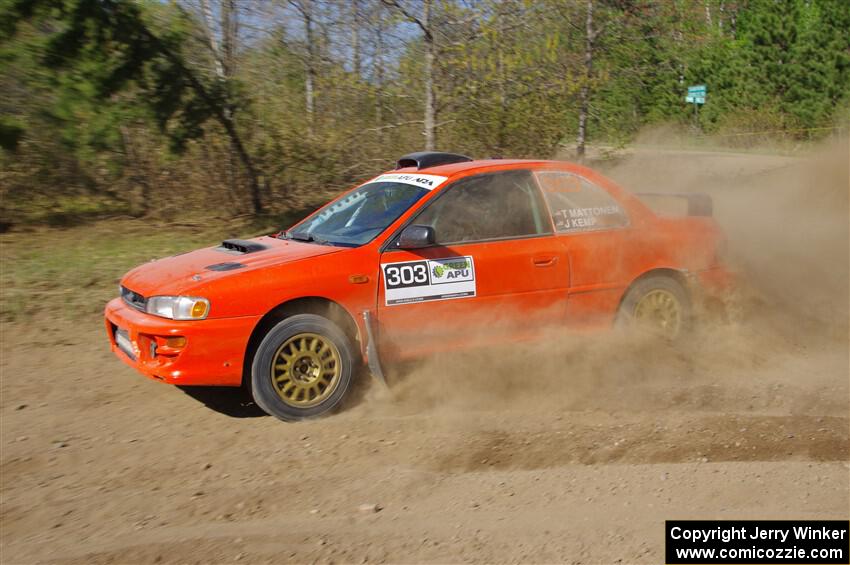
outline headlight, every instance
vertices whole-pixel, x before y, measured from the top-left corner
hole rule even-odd
[[[176,320],[196,320],[206,318],[209,312],[210,305],[207,299],[195,297],[177,296],[155,296],[147,299],[146,308],[147,313]]]

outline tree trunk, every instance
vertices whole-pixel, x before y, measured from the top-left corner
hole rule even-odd
[[[245,168],[249,178],[252,209],[255,214],[261,214],[264,210],[261,199],[258,175],[251,158],[243,144],[231,116],[228,115],[227,108],[223,107],[214,100],[200,81],[189,68],[185,65],[180,57],[162,44],[158,39],[154,39],[159,45],[165,55],[175,64],[180,67],[193,89],[209,108],[213,109],[213,115],[225,130],[237,155]],[[149,37],[154,36],[148,31]]]
[[[721,0],[718,10],[719,13],[718,18],[718,28],[722,35],[724,26],[725,8],[725,1]]]
[[[500,2],[496,15],[497,21],[497,38],[495,44],[495,48],[497,52],[497,63],[499,106],[499,115],[497,137],[497,150],[499,158],[503,156],[507,142],[507,94],[506,90],[507,84],[507,74],[505,69],[503,40],[504,30],[504,15],[501,10],[503,6]]]
[[[217,40],[215,32],[215,21],[209,0],[202,0],[202,6],[210,48],[213,54],[216,75],[220,81],[225,82],[231,79],[235,73],[235,56],[238,31],[238,17],[235,0],[221,0],[219,7],[220,11],[221,45]],[[187,70],[190,81],[196,91],[207,103],[217,108],[215,115],[227,132],[230,143],[228,154],[228,181],[233,191],[236,183],[235,166],[237,157],[248,174],[253,213],[258,214],[263,212],[258,176],[252,161],[243,144],[236,128],[234,106],[228,101],[220,108],[220,112],[200,82]],[[178,57],[169,51],[165,52],[173,61]],[[180,65],[185,68],[181,60]]]
[[[351,39],[352,45],[352,69],[356,79],[359,79],[361,75],[361,63],[360,40],[360,8],[358,0],[351,0],[351,15],[352,35]]]
[[[587,0],[586,7],[586,35],[584,65],[585,67],[585,75],[582,87],[580,91],[580,98],[579,117],[576,152],[578,160],[583,160],[586,152],[586,144],[587,124],[589,108],[590,92],[590,83],[592,76],[593,53],[594,45],[593,8],[593,0]]]
[[[383,14],[379,5],[377,17],[377,32],[374,61],[375,89],[375,126],[378,145],[382,145],[384,141],[383,114],[384,78],[384,70],[383,66],[384,52],[384,41],[383,37],[384,25]]]
[[[397,9],[408,21],[416,24],[422,32],[424,45],[423,78],[425,93],[423,125],[423,134],[425,138],[425,149],[432,152],[436,146],[436,99],[434,83],[435,40],[431,24],[431,16],[432,0],[423,0],[423,13],[420,18],[407,11],[398,0],[382,0],[383,4]]]
[[[316,48],[313,17],[312,10],[312,0],[307,0],[301,4],[302,8],[301,12],[304,21],[305,31],[305,37],[307,44],[307,52],[305,62],[305,109],[307,116],[308,135],[313,136],[315,132],[315,85],[317,72],[316,65]]]
[[[235,0],[221,0],[221,17],[222,39],[222,62],[224,69],[225,76],[231,79],[235,74],[235,59],[236,45],[238,34],[238,15],[235,4]]]
[[[425,148],[428,152],[435,150],[436,144],[436,103],[434,89],[434,83],[433,70],[435,54],[434,37],[431,31],[430,23],[431,9],[431,0],[424,0],[423,27],[425,49],[424,70],[425,92],[424,125]]]
[[[150,185],[148,181],[148,173],[150,169],[142,156],[145,153],[137,150],[128,127],[121,125],[120,130],[124,152],[129,165],[131,188],[139,187],[140,191],[138,202],[131,198],[127,202],[131,209],[131,215],[138,216],[145,216],[149,213],[151,200]]]
[[[221,63],[226,81],[230,81],[236,73],[235,55],[238,30],[238,16],[235,6],[235,0],[220,0],[221,36]],[[231,142],[227,152],[227,180],[231,194],[238,194],[238,180],[236,150]],[[228,97],[225,110],[234,124],[236,120],[235,106]]]
[[[737,39],[737,10],[738,10],[737,6],[733,6],[730,11],[730,30],[732,39]]]
[[[215,20],[213,14],[211,5],[209,0],[202,0],[201,4],[206,26],[206,33],[210,49],[212,53],[214,62],[216,76],[221,80],[225,80],[225,71],[221,51],[215,33]]]

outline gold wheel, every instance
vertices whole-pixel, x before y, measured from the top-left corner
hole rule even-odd
[[[339,385],[341,373],[341,358],[337,347],[325,337],[314,333],[300,333],[286,340],[278,349],[274,355],[271,370],[272,385],[283,402],[290,406],[298,408],[307,408],[318,405],[332,395]]]
[[[676,295],[669,290],[659,289],[654,289],[645,294],[636,304],[634,310],[634,319],[642,326],[669,339],[676,338],[681,330],[683,317],[683,307]]]

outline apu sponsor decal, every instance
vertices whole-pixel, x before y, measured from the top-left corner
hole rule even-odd
[[[424,260],[382,264],[386,306],[434,300],[442,300],[475,296],[476,288],[474,259],[470,256],[429,260]]]
[[[454,258],[429,261],[432,284],[445,284],[455,282],[471,281],[475,279],[473,276],[472,257],[460,257]]]
[[[426,174],[412,174],[390,173],[378,177],[370,182],[394,182],[413,185],[428,190],[432,190],[444,182],[448,178],[442,176]]]

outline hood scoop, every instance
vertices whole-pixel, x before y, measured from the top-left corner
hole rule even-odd
[[[205,267],[206,270],[215,271],[227,271],[239,269],[245,267],[245,265],[241,263],[235,262],[224,262],[211,265]]]
[[[224,240],[217,250],[228,253],[235,254],[246,254],[264,250],[268,247],[255,241],[236,239],[227,239],[229,240]]]

